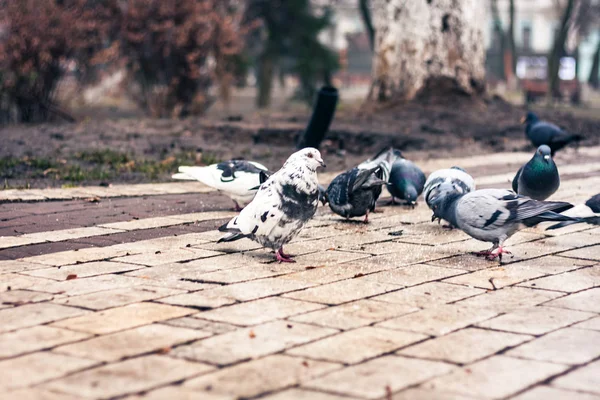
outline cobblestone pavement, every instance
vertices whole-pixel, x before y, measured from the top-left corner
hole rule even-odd
[[[220,234],[213,229],[232,216],[227,199],[195,183],[126,186],[122,187],[0,192],[0,322],[0,398],[59,400],[86,399],[219,399],[258,398],[270,400],[418,399],[600,399],[600,228],[580,224],[549,233],[540,228],[521,231],[507,242],[514,255],[501,265],[468,254],[489,247],[455,230],[448,231],[430,222],[430,211],[422,203],[413,210],[401,206],[380,208],[368,224],[344,222],[323,208],[286,250],[296,255],[297,264],[274,264],[273,254],[250,241],[216,244]],[[560,154],[557,161],[564,180],[555,198],[580,203],[600,188],[599,147]],[[508,187],[508,178],[531,154],[515,153],[422,163],[427,171],[458,164],[474,173],[480,186]]]

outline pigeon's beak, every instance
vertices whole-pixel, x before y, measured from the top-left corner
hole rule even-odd
[[[522,124],[524,124],[526,121],[526,116],[522,116],[524,117],[521,117],[520,122]]]
[[[316,160],[320,163],[321,167],[325,168],[326,166],[326,165],[322,159],[321,159]]]
[[[547,161],[552,157],[550,155],[544,155],[543,159]]]

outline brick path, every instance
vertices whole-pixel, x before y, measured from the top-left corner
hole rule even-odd
[[[364,399],[600,399],[600,228],[582,225],[551,232],[531,228],[514,236],[508,244],[515,255],[500,265],[467,254],[488,247],[456,231],[447,231],[430,222],[430,213],[423,203],[414,209],[382,207],[369,225],[342,222],[325,208],[286,250],[297,255],[297,264],[273,264],[273,255],[249,240],[217,245],[218,233],[213,229],[231,216],[228,200],[194,183],[129,186],[125,187],[0,193],[0,283],[0,399],[234,399],[241,398],[323,400]],[[600,188],[599,147],[561,154],[557,160],[564,180],[556,199],[582,202]],[[469,159],[423,162],[426,170],[458,164],[473,172],[481,186],[508,187],[508,178],[530,154],[514,153],[509,155],[475,156]]]

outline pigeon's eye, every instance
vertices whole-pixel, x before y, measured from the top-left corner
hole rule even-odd
[[[314,158],[313,153],[308,153],[307,156],[309,158],[313,158],[313,156]]]

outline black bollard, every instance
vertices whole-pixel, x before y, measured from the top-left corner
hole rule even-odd
[[[323,86],[318,93],[312,116],[306,129],[301,136],[297,144],[297,149],[301,149],[307,147],[313,147],[318,149],[328,130],[335,113],[337,102],[339,97],[337,88],[331,86]]]

